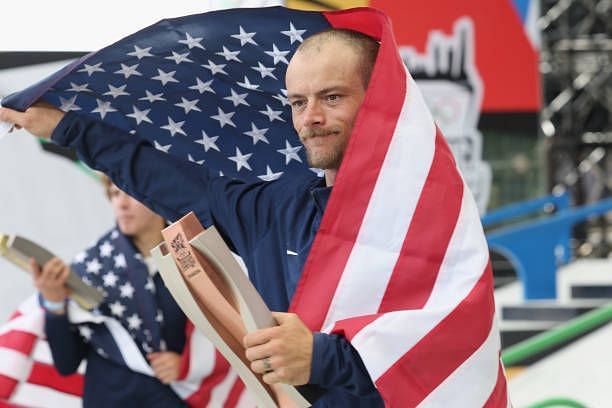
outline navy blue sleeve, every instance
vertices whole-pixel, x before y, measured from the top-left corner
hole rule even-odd
[[[254,203],[264,204],[260,208],[266,208],[267,194],[259,194],[269,183],[259,183],[249,184],[223,177],[213,176],[205,167],[182,160],[170,154],[160,152],[144,139],[84,115],[67,112],[52,134],[52,140],[62,146],[73,148],[81,160],[91,167],[106,173],[117,186],[166,219],[175,221],[192,210],[205,226],[215,225],[239,254],[249,253],[252,245],[257,243],[271,221],[270,214],[263,211],[259,214]],[[243,224],[243,220],[249,220],[248,228]]]
[[[85,357],[88,351],[88,347],[81,337],[70,325],[67,314],[57,315],[59,314],[45,313],[45,333],[50,347],[54,365],[59,373],[63,375],[73,374],[78,368],[81,362]]]
[[[311,374],[309,384],[315,384],[327,389],[339,387],[352,394],[361,397],[371,396],[378,393],[358,353],[344,337],[336,334],[327,335],[329,334],[315,332],[313,335],[313,351],[311,367]]]

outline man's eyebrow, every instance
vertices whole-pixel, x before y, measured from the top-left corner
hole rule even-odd
[[[342,86],[339,85],[335,86],[331,86],[320,90],[315,93],[318,95],[322,95],[327,94],[333,92],[345,92],[347,88],[346,86]],[[305,95],[297,93],[289,93],[287,96],[288,99],[292,99],[303,98],[305,97]]]

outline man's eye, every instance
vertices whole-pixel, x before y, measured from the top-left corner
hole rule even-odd
[[[334,102],[340,99],[340,96],[338,95],[328,95],[327,98],[328,101]]]
[[[304,105],[304,101],[300,100],[298,100],[291,102],[291,104],[292,108],[296,109],[302,107]]]

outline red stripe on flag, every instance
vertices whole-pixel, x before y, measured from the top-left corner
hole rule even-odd
[[[184,349],[181,355],[181,365],[178,380],[182,380],[186,378],[187,374],[189,373],[190,365],[191,343],[191,337],[194,330],[193,323],[188,319],[185,326],[185,333],[186,339]]]
[[[37,340],[36,336],[30,333],[18,330],[12,330],[0,335],[0,348],[6,348],[14,350],[19,352],[25,355],[29,355],[34,345]]]
[[[79,396],[83,395],[84,377],[80,374],[73,374],[66,376],[61,376],[54,366],[42,363],[36,362],[33,365],[30,375],[27,381],[29,383],[46,387],[68,394]]]
[[[486,403],[485,402],[484,408],[496,408],[507,407],[508,403],[507,389],[507,385],[503,366],[500,360],[499,366],[497,382],[494,389]]]
[[[239,377],[238,377],[234,383],[226,400],[223,405],[224,408],[232,408],[236,407],[245,389],[244,384]]]
[[[356,239],[382,164],[386,155],[405,98],[406,74],[395,48],[391,30],[385,16],[372,9],[362,9],[344,13],[324,13],[332,26],[381,33],[381,45],[366,95],[356,119],[341,168],[336,178],[334,188],[296,289],[290,309],[299,315],[308,327],[313,331],[321,328],[343,271]],[[371,19],[366,27],[358,25],[365,19]],[[359,189],[354,188],[355,181],[361,185]]]
[[[230,368],[229,364],[225,358],[215,349],[215,365],[212,373],[203,379],[198,390],[187,398],[186,403],[191,407],[200,407],[207,406],[210,401],[212,390],[221,382],[226,378]]]
[[[0,399],[6,399],[8,400],[11,396],[14,390],[18,384],[18,381],[14,379],[4,375],[0,374]]]
[[[11,315],[10,314],[9,321],[21,316],[23,314],[18,310],[14,311]]]
[[[371,314],[373,315],[368,315],[345,319],[339,321],[335,323],[334,327],[331,332],[332,333],[341,335],[350,341],[354,336],[366,326],[370,324],[383,314]]]
[[[463,182],[457,170],[453,156],[440,131],[436,127],[435,151],[431,167],[421,193],[400,253],[378,311],[382,313],[393,311],[422,308],[430,297],[432,291],[461,210],[463,187]]]
[[[446,317],[381,376],[376,383],[388,406],[416,406],[482,345],[491,330],[494,312],[492,277],[489,263],[476,284],[467,297]],[[479,318],[486,313],[487,319]],[[474,320],[474,316],[480,317]]]

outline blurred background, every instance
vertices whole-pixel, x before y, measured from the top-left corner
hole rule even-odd
[[[411,2],[388,0],[354,1],[184,1],[171,3],[106,1],[94,3],[60,0],[52,2],[20,1],[3,8],[0,29],[0,97],[21,89],[90,51],[96,50],[161,19],[231,7],[276,5],[315,10],[332,10],[361,6],[378,7],[391,17],[402,58],[420,87],[429,106],[452,149],[479,206],[489,242],[496,282],[496,298],[502,338],[503,356],[510,379],[510,394],[516,407],[573,406],[612,407],[612,389],[608,385],[612,338],[612,259],[612,154],[612,0],[435,0]],[[79,164],[74,153],[46,145],[18,131],[0,140],[0,233],[19,234],[33,239],[68,260],[113,224],[113,217],[98,181],[93,173]],[[20,302],[34,292],[29,276],[0,258],[3,282],[0,286],[0,320],[5,321]]]

